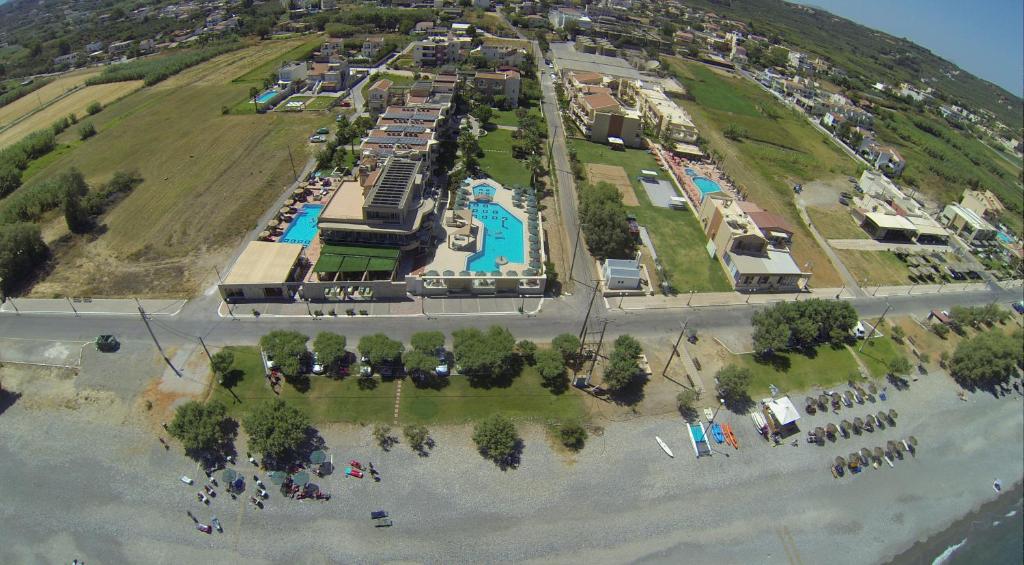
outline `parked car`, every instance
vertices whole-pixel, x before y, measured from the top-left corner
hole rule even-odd
[[[120,344],[115,336],[107,334],[97,336],[95,343],[97,350],[104,352],[113,352],[119,349]]]
[[[1024,315],[1024,300],[1021,301],[1013,302],[1012,306],[1015,311],[1019,314],[1020,314]]]
[[[263,360],[265,367],[267,371],[272,371],[276,369],[277,365],[272,356],[272,355],[261,349],[261,356]]]
[[[329,129],[325,127],[323,127],[316,130],[316,134],[319,134],[324,135],[329,134]]]
[[[312,374],[320,375],[324,373],[324,365],[320,361],[316,352],[312,352]]]
[[[316,143],[321,143],[326,142],[326,136],[324,135],[314,135],[309,138],[309,142]]]
[[[340,104],[340,106],[346,108],[351,107],[351,101],[347,100],[343,100]],[[343,118],[343,116],[339,116],[339,118]]]

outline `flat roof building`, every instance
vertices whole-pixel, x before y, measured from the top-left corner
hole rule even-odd
[[[257,241],[251,241],[244,249],[219,287],[222,297],[227,300],[236,299],[262,300],[291,297],[287,283],[294,282],[298,264],[304,245],[297,244]]]

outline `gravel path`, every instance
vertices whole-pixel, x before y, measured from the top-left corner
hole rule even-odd
[[[336,463],[370,459],[383,473],[382,483],[331,475],[320,484],[335,497],[327,503],[286,500],[273,493],[262,511],[220,494],[207,509],[195,500],[196,489],[177,482],[181,473],[201,477],[194,464],[173,450],[165,452],[151,434],[112,416],[117,407],[83,404],[74,410],[34,405],[21,399],[0,416],[0,491],[3,497],[0,563],[68,562],[76,556],[92,563],[262,562],[311,561],[362,563],[386,561],[447,562],[723,562],[802,563],[863,563],[885,559],[993,497],[991,482],[996,475],[1008,484],[1024,476],[1023,419],[1020,399],[996,399],[980,394],[960,402],[947,378],[927,377],[870,410],[894,407],[901,413],[895,428],[824,446],[770,447],[756,435],[746,416],[719,415],[732,422],[742,448],[696,460],[679,418],[642,418],[610,424],[575,457],[552,449],[541,428],[525,429],[522,466],[503,472],[474,453],[467,427],[433,430],[438,447],[427,457],[419,457],[401,443],[386,454],[370,443],[370,431],[343,425],[322,430]],[[857,476],[834,480],[826,467],[836,455],[913,434],[921,440],[919,456]],[[187,509],[205,521],[216,512],[226,533],[207,535],[194,530]],[[803,418],[804,429],[869,412],[865,406],[838,414]],[[395,521],[394,528],[371,528],[369,510],[388,509]],[[658,434],[675,450],[676,459],[668,459],[653,441]],[[252,466],[239,465],[251,480]]]

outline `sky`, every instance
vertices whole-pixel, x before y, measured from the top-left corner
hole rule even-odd
[[[798,0],[803,4],[824,9],[838,15],[897,37],[904,37],[926,48],[977,76],[1001,86],[1017,96],[1024,94],[1024,0]]]

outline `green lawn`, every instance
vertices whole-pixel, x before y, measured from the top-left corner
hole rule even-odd
[[[582,163],[599,163],[621,166],[625,170],[640,203],[639,207],[630,207],[629,212],[635,214],[639,223],[648,229],[665,271],[665,276],[678,292],[698,291],[702,292],[729,291],[731,287],[721,266],[705,250],[706,238],[696,217],[688,211],[667,209],[653,206],[638,179],[642,169],[658,170],[667,179],[669,174],[663,171],[649,152],[639,149],[613,150],[607,146],[583,140],[575,139],[569,142]]]
[[[238,371],[229,377],[228,382],[235,381],[230,390],[222,386],[214,385],[209,398],[219,400],[227,406],[229,415],[237,419],[242,417],[256,404],[266,399],[280,398],[307,414],[314,423],[337,422],[353,422],[358,423],[384,421],[390,422],[393,418],[396,385],[394,381],[376,381],[376,388],[368,390],[359,389],[357,378],[348,377],[340,379],[317,376],[308,377],[309,390],[301,393],[293,384],[285,383],[279,397],[272,392],[265,377],[257,347],[228,347],[235,357],[233,371]]]
[[[856,223],[846,207],[840,206],[829,206],[827,207],[808,207],[806,210],[811,220],[820,234],[827,239],[870,239],[866,232]]]
[[[833,177],[853,175],[857,169],[856,163],[807,122],[804,115],[782,105],[772,96],[750,81],[735,76],[725,76],[700,64],[688,62],[675,57],[664,57],[668,67],[691,93],[695,101],[684,100],[683,104],[713,151],[719,152],[724,170],[750,199],[762,208],[786,217],[796,229],[793,252],[798,264],[813,263],[815,275],[811,284],[820,287],[840,286],[841,281],[825,254],[817,245],[799,217],[793,198],[792,184]],[[745,132],[741,139],[734,141],[726,138],[722,132],[731,125]]]
[[[322,45],[325,38],[321,35],[317,35],[295,46],[286,52],[249,70],[243,74],[232,79],[232,83],[243,83],[250,82],[262,84],[263,80],[276,73],[282,63],[290,61],[299,61],[309,59],[313,52]],[[264,47],[269,48],[276,43],[285,41],[281,40],[265,40],[259,44]]]
[[[418,388],[408,381],[403,384],[400,412],[401,423],[423,423],[454,424],[478,420],[499,412],[513,419],[543,422],[554,420],[564,421],[581,419],[585,413],[582,397],[571,389],[557,396],[541,386],[540,375],[531,367],[527,367],[508,387],[486,389],[470,387],[465,377],[458,376],[450,377],[448,386],[440,390]]]
[[[307,103],[305,107],[306,110],[328,110],[334,103],[338,101],[338,98],[329,96],[317,96]]]
[[[853,374],[858,374],[858,365],[852,355],[845,347],[838,349],[824,344],[816,350],[813,356],[795,352],[777,353],[767,362],[759,362],[753,354],[735,355],[736,364],[749,368],[754,375],[749,389],[750,397],[756,400],[769,395],[769,385],[775,385],[784,393],[794,394],[817,387],[828,387],[835,384],[847,382]]]
[[[910,356],[905,354],[901,346],[895,343],[889,335],[891,328],[886,325],[879,329],[885,336],[868,340],[861,351],[859,343],[854,349],[861,360],[867,367],[873,378],[884,378],[888,373],[890,363],[898,357],[905,357],[912,361]]]
[[[489,176],[505,186],[519,185],[526,186],[530,185],[530,173],[524,162],[514,158],[512,154],[512,131],[497,129],[487,133],[479,138],[479,144],[485,155],[479,160],[480,166]]]
[[[905,285],[910,284],[910,271],[907,265],[893,253],[889,251],[866,251],[842,249],[838,249],[834,251],[845,266],[857,279],[859,284],[871,286],[886,285]]]
[[[512,109],[510,110],[494,110],[492,121],[495,125],[512,126],[518,126],[518,119],[516,115],[517,109]],[[534,115],[538,117],[542,117],[539,108],[535,107],[532,107],[527,110],[529,114]]]

